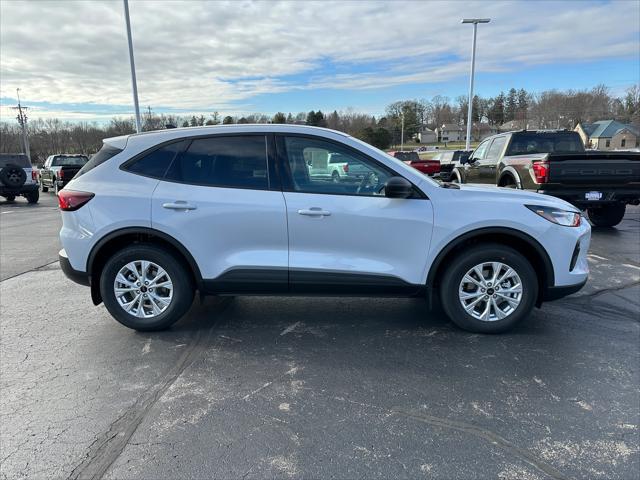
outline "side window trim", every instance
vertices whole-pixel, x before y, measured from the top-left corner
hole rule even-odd
[[[372,157],[352,147],[325,137],[313,135],[296,133],[275,133],[275,139],[278,173],[279,171],[283,192],[314,194],[341,196],[352,196],[361,197],[380,198],[380,197],[347,193],[302,191],[296,190],[293,185],[292,175],[285,145],[285,137],[294,137],[305,138],[317,141],[322,141],[336,145],[357,157],[363,158],[372,163],[376,166],[386,171],[392,176],[398,176],[406,179],[403,175]],[[411,182],[416,196],[409,199],[428,199],[428,196]]]

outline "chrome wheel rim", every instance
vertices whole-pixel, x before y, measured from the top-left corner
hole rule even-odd
[[[173,285],[169,274],[160,266],[154,262],[143,260],[136,260],[128,263],[119,270],[114,281],[114,292],[116,299],[125,312],[135,317],[142,318],[153,318],[163,313],[170,306],[173,296]]]
[[[489,322],[502,320],[513,314],[521,302],[523,293],[523,287],[520,277],[514,269],[506,264],[499,262],[485,262],[472,267],[463,277],[459,286],[459,300],[464,310],[475,319]]]

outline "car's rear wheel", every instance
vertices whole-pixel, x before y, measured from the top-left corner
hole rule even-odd
[[[594,226],[599,227],[611,227],[620,223],[624,217],[626,208],[626,204],[615,204],[606,206],[588,208],[587,212],[589,219]]]
[[[15,195],[9,195],[5,197],[7,202],[14,202],[15,200]]]
[[[130,328],[140,331],[151,331],[166,329],[180,319],[190,308],[194,295],[194,288],[192,280],[185,266],[169,252],[159,246],[142,244],[123,249],[111,257],[104,266],[100,279],[100,290],[103,301],[108,310],[117,321]]]
[[[482,244],[463,251],[453,260],[443,275],[440,287],[440,296],[443,310],[455,324],[468,331],[484,333],[499,333],[508,330],[530,314],[535,304],[538,292],[538,284],[535,271],[524,256],[512,248],[498,244]]]

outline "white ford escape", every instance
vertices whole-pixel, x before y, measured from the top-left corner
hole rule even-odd
[[[60,261],[65,274],[79,283],[90,286],[93,303],[103,302],[116,320],[135,330],[155,330],[169,327],[188,311],[196,290],[211,295],[271,294],[278,295],[428,296],[429,302],[438,298],[450,319],[465,330],[500,333],[526,317],[535,306],[580,290],[588,277],[587,254],[591,229],[572,205],[551,197],[509,189],[439,184],[381,151],[343,133],[313,127],[266,124],[174,129],[106,139],[103,147],[58,196],[63,219]],[[310,169],[322,167],[336,153],[351,167],[368,173],[359,177],[326,178],[310,175]]]

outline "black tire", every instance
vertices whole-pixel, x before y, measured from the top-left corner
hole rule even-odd
[[[500,186],[505,188],[509,188],[518,189],[517,185],[515,181],[512,177],[508,176],[507,176],[500,182]]]
[[[39,190],[34,190],[34,191],[24,195],[27,200],[29,204],[34,204],[38,203],[39,199]]]
[[[515,250],[507,246],[499,244],[480,244],[463,251],[451,262],[444,274],[440,283],[440,296],[442,307],[446,314],[458,327],[472,332],[485,333],[500,333],[508,330],[528,316],[534,307],[538,294],[538,283],[536,274],[532,266],[524,256]],[[459,286],[465,274],[475,266],[485,262],[500,262],[512,268],[518,275],[522,284],[522,296],[520,302],[513,312],[503,319],[491,321],[485,321],[475,318],[464,310],[459,297]]]
[[[14,202],[16,197],[14,196],[16,195],[9,195],[5,197],[7,202]]]
[[[615,204],[606,206],[588,208],[587,212],[589,219],[594,226],[599,227],[611,227],[620,223],[624,217],[626,208],[626,204]]]
[[[49,188],[50,187],[45,186],[43,181],[41,179],[41,189],[43,193],[44,193],[48,192]]]
[[[128,247],[116,253],[106,262],[100,277],[100,290],[103,301],[110,314],[119,322],[125,326],[138,331],[154,331],[166,329],[179,320],[188,311],[192,304],[194,296],[194,287],[192,279],[185,265],[171,253],[160,247],[149,244],[140,244]],[[117,300],[113,287],[116,276],[122,267],[128,263],[137,260],[147,260],[155,263],[166,271],[171,279],[173,286],[173,296],[169,305],[163,312],[152,318],[140,318],[126,312]]]
[[[449,182],[451,183],[455,183],[459,184],[462,183],[461,181],[458,173],[454,171],[450,176]]]
[[[26,173],[22,167],[14,164],[9,164],[0,170],[0,181],[6,186],[12,188],[19,188],[25,183],[27,178]]]
[[[338,172],[337,171],[333,171],[331,176],[333,184],[334,183],[339,183],[340,181],[340,176]]]

